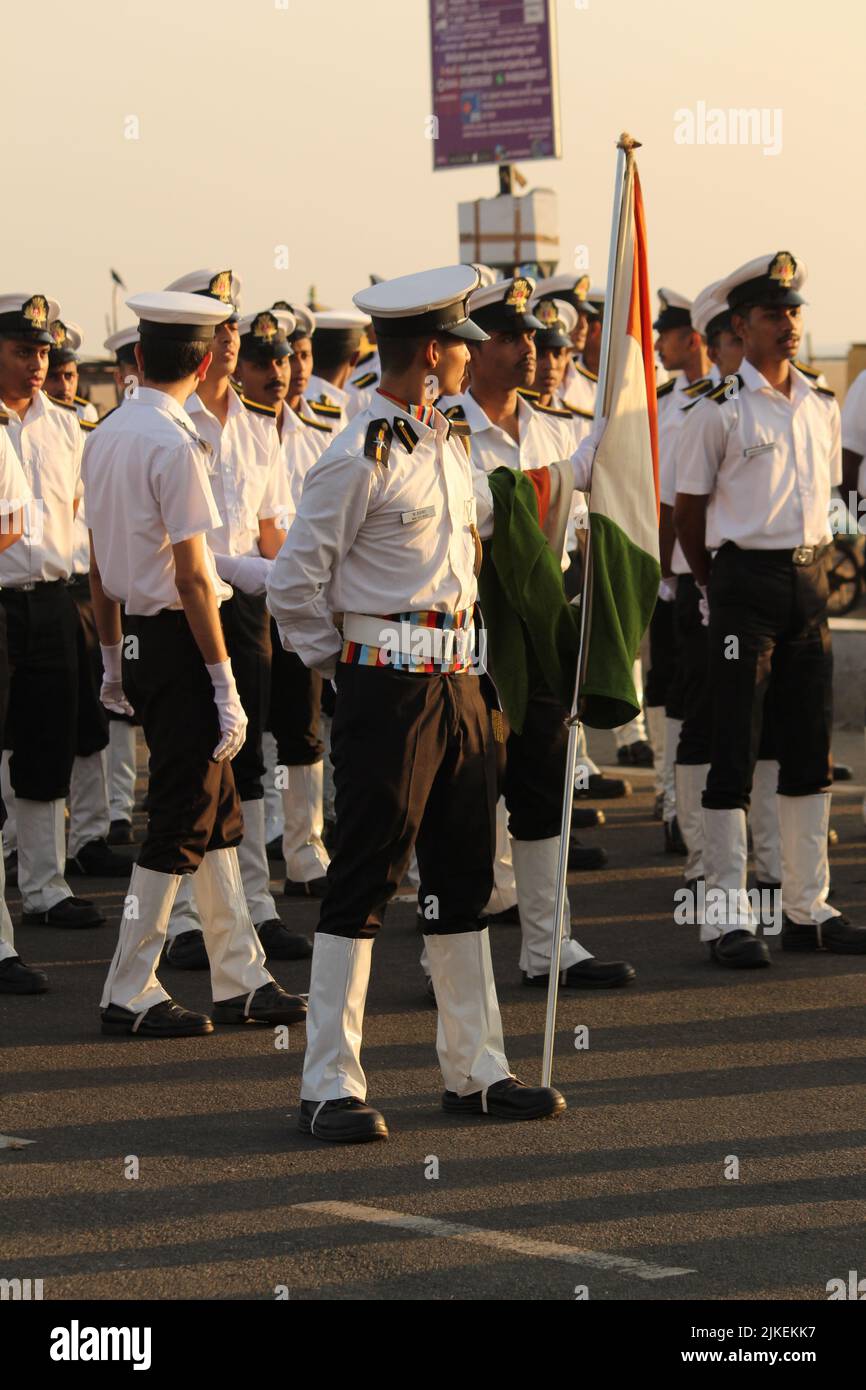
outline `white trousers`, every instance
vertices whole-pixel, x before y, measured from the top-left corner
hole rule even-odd
[[[70,784],[68,854],[73,859],[83,846],[95,840],[107,837],[110,825],[107,771],[108,760],[107,749],[87,756],[77,756],[74,760]]]
[[[520,968],[529,976],[546,975],[550,971],[556,874],[559,852],[560,836],[538,841],[511,840],[521,927]],[[561,923],[562,942],[561,951],[561,970],[592,957],[571,935],[571,917],[569,900],[566,894]]]
[[[122,720],[109,720],[108,773],[109,820],[132,820],[135,798],[135,787],[137,772],[136,749],[136,727]]]
[[[5,865],[3,854],[5,847],[3,843],[2,834],[0,834],[0,961],[8,958],[17,954],[14,945],[14,931],[12,922],[5,899],[5,888],[6,884]]]
[[[65,878],[65,836],[64,832],[65,800],[61,798],[46,802],[30,800],[18,797],[16,801],[18,838],[18,881],[24,912],[44,912],[72,894]]]

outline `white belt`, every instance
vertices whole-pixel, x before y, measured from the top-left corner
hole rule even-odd
[[[380,617],[350,613],[345,613],[343,623],[343,638],[357,644],[378,648],[395,659],[415,663],[431,662],[435,664],[448,665],[470,661],[474,640],[474,623],[460,630],[431,627]]]

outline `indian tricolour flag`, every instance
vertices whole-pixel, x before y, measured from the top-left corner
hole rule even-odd
[[[596,412],[602,431],[594,458],[589,502],[590,526],[588,582],[579,711],[584,722],[592,727],[613,728],[634,718],[640,708],[632,677],[633,662],[656,603],[660,577],[658,534],[658,467],[656,393],[645,220],[633,141],[623,136],[619,148],[624,152],[617,165],[619,184],[615,201],[600,378]]]

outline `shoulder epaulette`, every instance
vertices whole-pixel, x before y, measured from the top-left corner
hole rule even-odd
[[[393,430],[404,446],[408,454],[411,454],[416,446],[418,441],[418,436],[409,423],[403,416],[395,416],[393,423]]]
[[[252,401],[243,394],[240,398],[246,408],[252,413],[276,419],[276,409],[268,405]]]
[[[576,372],[595,383],[598,383],[598,376],[587,368],[581,363],[573,360],[573,364]]]
[[[81,405],[88,405],[92,403],[86,399],[78,395],[74,395],[74,402]]]
[[[731,398],[729,393],[730,379],[726,378],[720,385],[713,390],[707,393],[702,399],[712,400],[721,404],[726,400]],[[739,373],[734,378],[738,389],[745,388],[745,381]]]
[[[467,438],[471,436],[471,428],[467,421],[458,419],[451,419],[449,422],[448,436],[454,435],[463,438]]]
[[[701,377],[687,387],[683,393],[691,398],[702,395],[712,387],[713,382],[711,377]]]
[[[791,364],[800,372],[809,378],[814,380],[820,377],[821,372],[795,358]]]
[[[466,420],[465,408],[458,403],[451,406],[444,411],[445,418],[452,422],[456,421],[461,422]]]
[[[568,401],[564,401],[563,406],[568,413],[582,418],[594,420],[594,412],[573,404]]]
[[[95,429],[97,422],[89,421],[79,418],[79,427],[86,432]]]
[[[8,425],[10,418],[7,412],[0,411],[0,425]]]
[[[54,397],[46,392],[47,398],[56,406],[62,409],[73,412],[77,415],[77,410],[75,404],[69,404]]]
[[[351,384],[355,389],[360,390],[372,385],[378,380],[378,374],[374,372],[368,372],[357,378],[352,380]]]
[[[308,404],[314,413],[325,416],[331,419],[339,419],[342,414],[341,406],[309,401]]]
[[[821,394],[835,399],[835,393],[830,387],[817,384],[817,381],[814,385],[814,389]]]
[[[382,418],[371,421],[366,434],[364,448],[364,456],[387,469],[393,435],[391,427],[387,419]]]
[[[371,349],[361,357],[356,365],[362,366],[374,359],[375,355],[375,349]]]
[[[527,388],[518,388],[518,395],[521,396],[530,401],[539,399],[540,393],[537,391]]]
[[[571,413],[568,409],[564,409],[559,407],[542,405],[538,400],[530,400],[529,403],[535,411],[546,415],[558,417],[564,419],[571,419]]]
[[[657,399],[660,399],[668,395],[674,388],[676,383],[674,378],[671,378],[660,386],[657,386]]]
[[[298,417],[303,425],[307,427],[312,428],[321,432],[332,433],[333,431],[332,427],[321,423],[302,414],[299,414]]]

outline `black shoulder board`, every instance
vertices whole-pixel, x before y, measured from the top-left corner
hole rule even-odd
[[[391,427],[387,419],[383,418],[371,421],[365,439],[364,456],[387,468],[393,435]]]
[[[570,415],[592,420],[594,419],[594,412],[573,404],[567,401],[563,402],[565,409]]]
[[[341,408],[335,405],[309,401],[307,403],[315,414],[324,416],[330,419],[339,419],[342,413]]]
[[[298,417],[305,426],[321,432],[332,433],[333,431],[332,427],[321,423],[300,413]]]
[[[445,417],[450,421],[465,421],[466,417],[464,407],[458,403],[448,408],[444,413]]]
[[[10,417],[7,412],[0,411],[0,425],[8,425]]]
[[[74,402],[81,405],[89,405],[90,403],[87,399],[81,396],[77,395],[74,398]]]
[[[408,454],[411,454],[416,446],[418,441],[418,436],[407,420],[401,416],[395,416],[393,423],[393,430],[404,446]]]
[[[97,422],[89,421],[79,418],[79,426],[81,430],[86,432],[95,429]]]
[[[657,386],[657,399],[661,399],[670,393],[674,388],[676,383],[674,378],[671,378],[660,386]]]
[[[276,419],[276,412],[275,408],[268,405],[255,402],[241,394],[241,400],[245,407],[252,413]]]
[[[730,381],[727,377],[720,385],[713,390],[707,393],[703,399],[713,400],[720,404],[731,397],[729,393]],[[734,378],[738,389],[745,388],[745,381],[739,373]]]
[[[832,398],[835,399],[835,393],[830,387],[819,385],[816,382],[814,389],[819,393]]]
[[[360,358],[357,364],[359,366],[363,366],[374,358],[375,354],[375,350],[371,349]]]
[[[526,399],[531,401],[539,398],[540,393],[534,390],[527,388],[518,388],[518,394]]]
[[[571,412],[567,409],[551,406],[547,406],[541,405],[539,401],[530,399],[529,402],[533,409],[541,413],[567,419],[571,418]]]
[[[360,390],[364,389],[372,385],[378,381],[378,374],[374,372],[368,372],[353,380],[351,384],[355,389]]]
[[[598,382],[598,376],[587,368],[581,363],[575,360],[573,360],[574,367],[577,373],[596,383]]]
[[[77,416],[77,410],[75,404],[68,404],[52,396],[46,392],[46,396],[53,404],[62,409],[74,412]]]
[[[702,377],[690,384],[683,393],[691,398],[703,394],[712,387],[713,383],[711,377]]]
[[[811,379],[815,380],[821,375],[820,371],[802,362],[798,359],[794,359],[792,365],[801,373]]]

